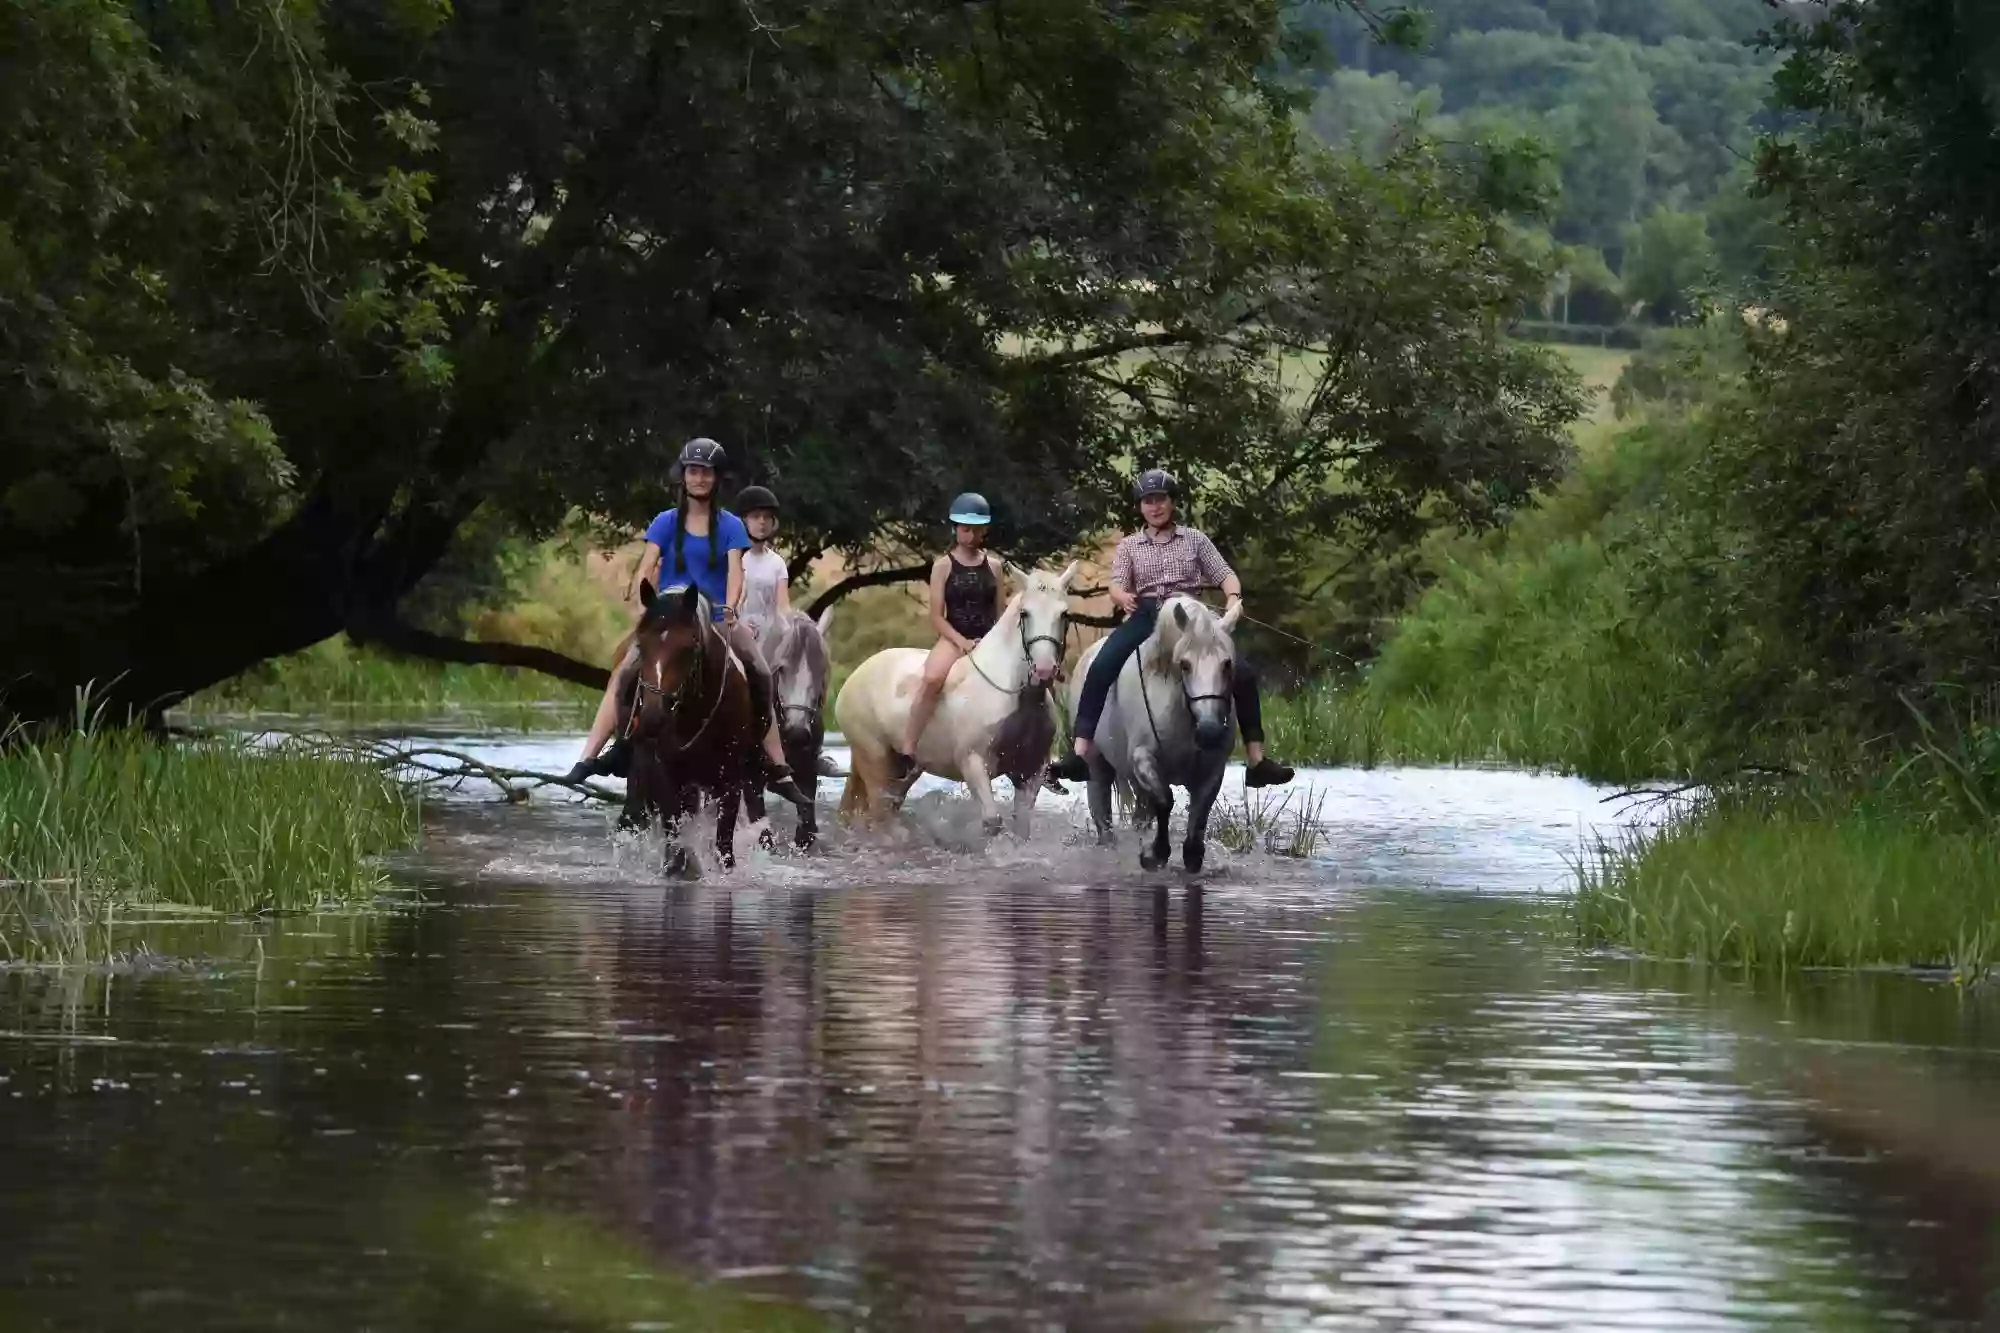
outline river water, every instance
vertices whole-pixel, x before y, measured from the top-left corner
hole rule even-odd
[[[379,914],[148,928],[142,954],[98,972],[0,974],[0,1328],[353,1329],[1670,1329],[1985,1328],[1994,1304],[2000,1141],[1985,1117],[2000,1070],[1994,1002],[1914,977],[1810,975],[1774,983],[1574,952],[1548,924],[1583,840],[1645,816],[1581,782],[1498,772],[1387,770],[1303,774],[1325,836],[1311,859],[1218,851],[1199,884],[1081,844],[1077,814],[1048,796],[1031,840],[981,845],[975,813],[948,788],[919,793],[898,835],[867,844],[838,835],[812,858],[760,856],[695,886],[662,886],[653,846],[612,837],[606,812],[540,800],[509,808],[468,793],[432,808],[424,848],[398,866],[423,903]],[[572,741],[457,742],[521,767],[561,768]]]

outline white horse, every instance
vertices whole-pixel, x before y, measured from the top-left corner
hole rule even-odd
[[[869,657],[846,679],[834,703],[837,723],[851,749],[852,759],[840,806],[842,818],[878,823],[923,771],[967,784],[981,808],[988,837],[1004,827],[991,787],[992,778],[1006,776],[1015,782],[1014,821],[1017,836],[1026,837],[1035,800],[1043,781],[1057,720],[1048,689],[1061,664],[1069,609],[1068,590],[1079,568],[1075,561],[1059,575],[1006,566],[1020,589],[972,653],[953,666],[936,711],[917,743],[914,768],[901,780],[892,780],[894,749],[899,742],[927,655],[924,649],[891,648]]]
[[[1175,784],[1189,790],[1190,812],[1182,864],[1197,873],[1204,862],[1207,824],[1229,761],[1234,727],[1231,685],[1236,653],[1232,637],[1241,604],[1219,617],[1195,597],[1173,596],[1161,606],[1154,631],[1122,668],[1094,733],[1088,803],[1100,843],[1112,842],[1111,790],[1114,780],[1135,796],[1141,813],[1149,813],[1154,828],[1151,846],[1140,854],[1143,868],[1157,871],[1169,858],[1168,830]],[[1084,679],[1105,640],[1087,649],[1073,674],[1072,718]]]

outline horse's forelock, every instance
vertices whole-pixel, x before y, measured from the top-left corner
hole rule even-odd
[[[813,671],[823,679],[828,659],[824,642],[814,622],[800,612],[793,611],[772,623],[773,636],[768,651],[769,665],[774,669],[784,666]]]
[[[1170,657],[1184,647],[1194,652],[1222,656],[1234,656],[1233,642],[1221,626],[1219,618],[1204,604],[1192,597],[1178,595],[1167,600],[1160,609],[1151,641],[1152,652],[1147,655],[1159,671],[1167,671],[1171,665]],[[1175,615],[1175,608],[1183,606],[1187,609],[1187,624],[1181,627]]]

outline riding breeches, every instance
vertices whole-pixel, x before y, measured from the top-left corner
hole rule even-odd
[[[1157,599],[1145,598],[1140,600],[1135,611],[1111,633],[1094,659],[1085,679],[1074,723],[1074,736],[1093,738],[1106,701],[1124,665],[1153,633],[1161,606]],[[1245,743],[1261,743],[1263,736],[1258,676],[1255,667],[1238,651],[1232,674],[1232,695],[1241,735]]]

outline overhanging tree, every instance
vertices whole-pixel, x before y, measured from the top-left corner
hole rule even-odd
[[[151,711],[258,661],[345,630],[418,650],[602,679],[598,668],[503,645],[460,645],[412,631],[398,607],[481,505],[543,530],[572,509],[637,523],[662,506],[671,455],[690,433],[723,438],[748,474],[783,486],[795,553],[923,543],[940,499],[971,486],[994,497],[1014,553],[1028,559],[1068,547],[1119,511],[1123,477],[1138,459],[1183,468],[1217,534],[1405,526],[1422,513],[1491,519],[1552,473],[1576,397],[1559,372],[1497,331],[1541,280],[1491,220],[1516,202],[1479,194],[1496,179],[1414,147],[1375,167],[1303,149],[1278,81],[1279,6],[1257,0],[912,6],[843,0],[698,0],[670,11],[636,0],[360,0],[346,4],[1,0],[0,398],[10,442],[0,462],[0,581],[5,591],[0,687],[17,715],[57,716],[90,680],[118,702]]]

